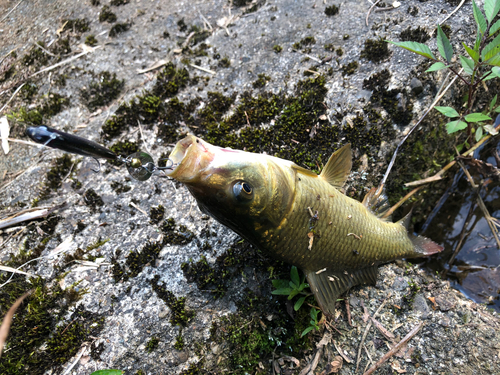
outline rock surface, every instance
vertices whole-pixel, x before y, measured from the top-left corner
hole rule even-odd
[[[375,318],[385,330],[372,326],[362,346],[358,373],[377,361],[419,323],[424,325],[404,349],[391,358],[377,373],[440,374],[500,374],[499,316],[472,302],[420,267],[401,262],[381,267],[376,286],[356,287],[347,294],[350,310],[340,301],[337,316],[300,341],[300,332],[309,324],[309,306],[292,321],[293,307],[285,299],[271,295],[270,277],[276,269],[280,278],[288,278],[288,266],[279,265],[242,243],[238,236],[201,213],[185,187],[159,177],[140,182],[126,178],[125,168],[105,164],[98,175],[91,171],[96,163],[87,157],[75,165],[59,187],[37,202],[41,206],[66,205],[56,212],[59,219],[52,233],[40,222],[13,238],[3,234],[2,263],[19,253],[26,243],[43,246],[39,259],[22,269],[42,277],[52,287],[83,292],[79,301],[51,307],[50,313],[65,312],[59,321],[53,322],[52,330],[95,320],[100,328],[93,333],[91,326],[63,360],[36,369],[42,373],[59,373],[71,367],[70,374],[88,374],[98,369],[119,368],[129,374],[264,373],[329,374],[341,364],[340,374],[356,374],[356,358],[368,319],[383,305]],[[366,40],[399,40],[401,31],[421,25],[431,34],[436,24],[455,8],[447,1],[408,1],[395,10],[372,11],[365,25],[370,2],[337,2],[338,14],[326,16],[324,2],[256,1],[237,7],[225,1],[145,1],[102,2],[94,7],[88,2],[38,0],[22,3],[1,22],[0,54],[2,58],[1,102],[5,104],[18,86],[37,71],[76,55],[89,35],[94,35],[99,47],[68,63],[29,78],[38,88],[38,103],[18,95],[9,105],[7,113],[18,112],[21,107],[32,109],[48,94],[57,93],[71,100],[61,112],[43,120],[49,125],[99,142],[102,125],[125,103],[155,87],[157,71],[137,73],[163,59],[185,66],[191,76],[201,77],[197,83],[178,90],[177,96],[183,103],[200,96],[197,112],[209,104],[207,92],[217,92],[238,97],[225,116],[229,117],[245,90],[293,96],[305,74],[326,76],[325,116],[309,129],[311,139],[322,123],[340,127],[339,136],[332,143],[344,144],[366,104],[375,101],[376,83],[368,87],[363,82],[386,68],[391,74],[386,90],[395,90],[396,113],[418,115],[431,103],[440,75],[429,78],[421,58],[390,46],[388,56],[366,55]],[[30,205],[38,197],[54,158],[63,155],[58,151],[44,150],[40,159],[37,148],[11,142],[12,151],[0,159],[2,215]],[[351,186],[359,186],[368,178],[378,183],[397,141],[408,131],[410,120],[397,121],[386,107],[377,110],[389,123],[392,136],[382,135],[376,144],[354,146],[356,169],[350,179]],[[96,74],[108,70],[126,85],[118,97],[91,111],[85,104],[82,92],[89,88]],[[44,41],[44,50],[68,36],[73,52],[40,65],[16,63],[13,75],[7,75],[13,48],[21,59],[35,48],[36,41]],[[157,158],[172,148],[156,134],[163,123],[151,120],[152,125],[141,127],[131,123],[128,130],[112,140],[136,141]],[[449,21],[455,42],[469,40],[475,32],[470,3],[466,3]],[[215,270],[210,280],[219,280],[222,286],[199,287],[194,276],[182,270],[200,260],[200,270]],[[118,22],[128,24],[129,29],[110,38],[111,23],[98,21],[105,5],[117,16]],[[207,55],[195,56],[183,47],[204,28],[206,32]],[[63,29],[64,20],[88,19],[90,30]],[[153,224],[150,209],[162,205],[165,209],[164,219]],[[262,359],[240,365],[236,357],[253,351]],[[20,138],[25,125],[13,120],[13,137]],[[89,204],[90,187],[102,200],[102,206]],[[198,131],[181,123],[176,130],[177,140],[187,131]],[[411,95],[415,78],[422,84],[419,97]],[[42,343],[35,350],[48,354],[50,346]],[[2,15],[16,4],[3,2]],[[78,307],[86,312],[87,319],[75,315]],[[294,336],[294,345],[279,338]],[[233,321],[229,336],[227,319]],[[55,84],[63,76],[66,85]],[[253,121],[247,116],[241,127]],[[249,334],[235,344],[241,333]],[[365,122],[360,134],[371,126]],[[130,190],[119,192],[118,184]],[[141,258],[148,248],[149,259]],[[435,48],[434,38],[426,43]],[[9,307],[2,303],[2,314]],[[222,298],[213,298],[219,290]],[[273,126],[274,119],[263,126]]]

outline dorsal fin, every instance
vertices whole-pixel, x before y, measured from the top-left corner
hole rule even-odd
[[[391,215],[384,217],[384,216],[390,208],[390,204],[389,203],[388,198],[385,192],[385,188],[383,188],[379,191],[374,187],[367,193],[363,200],[362,204],[371,211],[378,217],[385,221],[391,221]]]
[[[334,316],[335,312],[335,304],[338,297],[353,286],[363,284],[370,284],[375,285],[377,276],[377,266],[373,266],[355,270],[336,271],[327,269],[315,272],[306,272],[308,282],[323,313],[330,316]]]
[[[350,144],[346,144],[341,148],[333,153],[319,176],[321,178],[333,186],[338,189],[342,188],[351,170],[352,164],[352,160],[351,149]]]

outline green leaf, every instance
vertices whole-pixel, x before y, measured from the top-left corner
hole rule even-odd
[[[446,129],[449,135],[450,134],[451,134],[464,129],[467,127],[467,123],[463,121],[457,120],[458,121],[453,121],[446,124]]]
[[[482,139],[483,135],[483,128],[480,126],[476,129],[475,134],[475,138],[476,142],[478,142]]]
[[[473,12],[475,20],[483,36],[487,28],[487,24],[485,19],[482,13],[476,4],[474,0],[472,1],[473,5]]]
[[[459,57],[460,61],[465,73],[469,75],[472,75],[474,70],[474,61],[461,55]]]
[[[489,124],[483,127],[485,131],[486,131],[490,134],[493,135],[493,136],[498,134],[498,130],[496,130],[494,126]]]
[[[464,119],[468,122],[476,122],[483,121],[492,120],[491,117],[488,116],[481,113],[471,113],[467,115],[466,115]]]
[[[488,23],[491,23],[494,18],[497,14],[500,9],[500,0],[485,0],[484,5],[484,9],[486,17],[488,21]]]
[[[490,28],[489,36],[491,36],[495,34],[500,28],[500,20],[499,20],[495,22]]]
[[[497,77],[489,71],[490,72],[486,72],[481,78],[481,81],[487,81]]]
[[[499,48],[500,44],[500,34],[491,41],[491,42],[487,44],[481,52],[481,56],[483,60],[484,61],[485,61],[496,55],[500,50]]]
[[[296,289],[292,289],[294,290],[291,290],[289,294],[288,299],[289,300],[294,299],[292,298],[299,294],[299,291]]]
[[[299,298],[299,300],[295,303],[294,308],[295,311],[298,311],[304,302],[306,298],[304,295],[303,297]]]
[[[316,327],[310,326],[308,327],[302,332],[301,337],[305,336],[308,333],[314,329]]]
[[[428,46],[424,44],[410,41],[402,42],[398,42],[386,41],[397,46],[403,48],[420,55],[433,60],[437,60],[436,59],[432,53],[432,52]]]
[[[451,45],[449,40],[441,28],[439,24],[437,27],[437,44],[438,50],[442,57],[449,63],[450,63],[453,56],[453,49]]]
[[[488,64],[486,65],[495,66],[500,66],[500,53],[499,53],[484,63]]]
[[[317,316],[319,312],[319,310],[314,309],[316,308],[311,308],[310,315],[312,319],[316,322],[317,322]]]
[[[300,279],[297,267],[296,266],[292,266],[291,268],[291,272],[290,273],[292,282],[297,286],[297,288],[299,287],[300,283]]]
[[[500,113],[500,106],[496,107],[498,108],[494,108],[496,109],[494,110],[496,113]]]
[[[304,289],[309,287],[309,284],[307,283],[301,283],[301,284],[298,289],[300,292]]]
[[[490,113],[493,109],[496,103],[497,99],[497,93],[492,100],[489,105],[489,111]]]
[[[99,370],[89,374],[92,375],[120,375],[124,373],[124,371],[120,370]]]
[[[446,66],[443,62],[437,62],[433,64],[426,70],[426,72],[430,72],[437,71],[442,69],[447,68],[447,64]]]
[[[500,67],[494,67],[490,70],[492,71],[492,75],[496,76],[496,77],[500,78]]]
[[[464,42],[462,43],[466,51],[472,59],[476,62],[480,61],[479,60],[479,56],[478,52],[474,50],[469,47],[468,47]]]
[[[275,295],[291,295],[289,294],[293,291],[292,290],[291,288],[280,288],[282,289],[273,290],[271,293]]]
[[[476,40],[474,46],[474,50],[478,52],[481,44],[482,39],[482,35],[478,26],[476,36]]]
[[[447,107],[435,106],[434,108],[447,117],[453,118],[454,117],[458,117],[460,116],[458,112],[453,108],[451,107]]]

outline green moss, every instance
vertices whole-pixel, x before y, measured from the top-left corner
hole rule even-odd
[[[342,70],[344,75],[350,75],[354,74],[358,67],[358,63],[356,61],[352,61],[354,62],[351,62],[346,65],[342,66]]]
[[[63,179],[69,176],[70,172],[75,164],[71,157],[67,154],[62,155],[64,156],[55,159],[51,168],[47,173],[45,179],[42,189],[38,197],[41,200],[47,199],[50,195],[62,186]]]
[[[90,23],[89,21],[83,18],[81,19],[66,19],[62,21],[63,24],[66,23],[64,30],[72,30],[73,32],[81,34],[90,30],[90,26],[89,28]]]
[[[324,49],[327,51],[332,52],[335,50],[335,46],[333,44],[329,43],[324,45]]]
[[[425,29],[420,26],[417,26],[419,27],[413,29],[409,27],[400,33],[400,38],[399,36],[400,41],[412,41],[422,43],[424,43],[431,38],[429,34]]]
[[[132,154],[138,151],[139,149],[138,145],[137,144],[133,142],[124,141],[120,141],[113,144],[110,148],[111,150],[118,155],[127,156]]]
[[[157,80],[154,87],[152,91],[153,94],[161,98],[167,98],[174,97],[182,89],[186,87],[189,82],[189,75],[188,71],[184,68],[177,69],[173,63],[168,63],[160,72],[157,76]]]
[[[195,238],[194,234],[190,231],[183,225],[177,226],[173,218],[168,218],[170,219],[165,220],[161,226],[161,229],[164,234],[163,243],[165,245],[185,245],[191,242]]]
[[[113,25],[110,30],[109,33],[109,37],[115,37],[119,34],[123,33],[129,30],[131,26],[131,24],[129,23],[118,23],[114,25]]]
[[[110,185],[112,189],[117,193],[115,194],[119,194],[130,191],[131,190],[131,186],[125,184],[117,181],[113,181]]]
[[[348,40],[350,36],[348,35],[350,34],[344,34],[343,36],[343,40]]]
[[[163,219],[165,211],[165,208],[161,205],[160,205],[156,207],[151,207],[150,212],[150,223],[153,224],[159,224]]]
[[[116,14],[113,13],[108,6],[104,5],[102,8],[99,15],[99,22],[104,22],[113,23],[117,21],[117,19]]]
[[[98,0],[91,0],[90,2],[92,6],[96,6],[100,5],[100,1]]]
[[[80,93],[85,104],[89,110],[93,112],[99,107],[109,104],[119,96],[124,86],[124,80],[120,80],[116,78],[116,73],[111,74],[109,71],[104,71],[99,73],[95,80],[90,83],[88,88],[81,89]]]
[[[182,331],[180,329],[179,332],[176,338],[176,342],[174,343],[174,347],[175,349],[180,351],[184,349],[184,340],[182,335]]]
[[[146,345],[146,350],[149,354],[150,353],[157,349],[158,345],[160,340],[158,338],[154,337],[152,337],[148,342]]]
[[[385,60],[390,57],[390,52],[388,48],[388,43],[382,38],[376,40],[370,39],[366,39],[364,44],[364,48],[361,52],[361,57],[369,60],[376,63],[380,63],[381,61]]]
[[[150,283],[151,283],[153,289],[156,293],[158,297],[164,301],[171,310],[170,323],[173,325],[178,325],[184,327],[187,325],[188,321],[194,317],[194,311],[187,310],[185,306],[186,298],[184,297],[177,298],[172,292],[168,290],[163,286],[159,284],[160,276],[156,275]]]
[[[0,364],[0,372],[4,374],[23,374],[27,373],[39,375],[49,372],[61,373],[63,364],[76,354],[83,342],[89,340],[89,336],[98,336],[104,321],[102,317],[85,311],[80,307],[71,312],[69,307],[81,297],[83,291],[77,291],[74,285],[65,290],[61,289],[58,283],[53,284],[40,278],[32,278],[28,280],[20,278],[4,286],[0,298],[0,306],[2,306],[2,316],[16,299],[28,290],[33,290],[32,294],[23,303],[17,311],[13,321],[5,349]],[[8,277],[1,275],[0,282],[4,283]]]
[[[207,373],[203,368],[203,360],[195,364],[196,363],[191,363],[188,369],[184,370],[178,374],[181,375],[206,375]]]
[[[336,6],[336,5],[332,5],[330,6],[325,8],[325,14],[330,17],[331,16],[337,15],[339,12],[339,7]]]
[[[72,52],[72,50],[70,44],[69,38],[59,38],[51,47],[51,52],[56,55],[66,55]]]
[[[302,51],[306,51],[306,52],[310,51],[310,48],[305,48],[315,44],[316,42],[315,38],[311,36],[309,36],[304,38],[299,42],[297,42],[293,44],[293,49],[298,50],[305,49]]]
[[[92,47],[96,46],[98,43],[98,42],[94,35],[88,35],[85,40],[85,44]]]
[[[263,88],[267,83],[267,82],[271,80],[271,77],[268,76],[264,74],[258,74],[258,78],[257,80],[253,82],[252,86],[257,89],[259,88]]]
[[[45,65],[48,63],[50,56],[45,52],[41,49],[39,47],[33,46],[28,54],[25,55],[22,59],[22,63],[26,66],[34,66],[36,67]],[[38,40],[37,44],[44,48],[45,48],[45,44]]]
[[[411,103],[405,106],[401,103],[407,102],[403,99],[406,94],[400,90],[397,89],[387,90],[391,75],[387,69],[385,69],[380,72],[374,74],[367,79],[364,80],[363,87],[364,88],[374,91],[370,100],[372,106],[379,106],[385,109],[389,114],[394,122],[398,124],[406,125],[413,119],[413,112],[412,114],[413,107]]]
[[[283,47],[280,47],[282,46],[276,44],[276,45],[273,46],[273,48],[274,52],[279,53],[281,53],[283,49]]]
[[[111,0],[110,3],[110,5],[114,6],[118,6],[128,4],[129,2],[129,0]]]
[[[218,66],[222,68],[229,68],[231,64],[230,60],[227,56],[223,58],[218,62]]]
[[[90,188],[83,194],[83,197],[85,204],[95,210],[99,207],[103,206],[105,204],[104,203],[101,197],[96,193],[94,189]]]

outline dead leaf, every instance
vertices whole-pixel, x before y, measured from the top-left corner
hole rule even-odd
[[[332,362],[327,364],[324,370],[318,375],[328,375],[334,373],[338,373],[340,369],[341,369],[343,364],[343,360],[341,356],[336,356]]]
[[[321,340],[316,345],[317,349],[318,348],[322,347],[330,343],[332,337],[330,333],[326,331],[323,336]]]
[[[391,368],[398,373],[406,373],[407,371],[405,369],[401,368],[401,366],[398,361],[395,361],[391,363]]]

